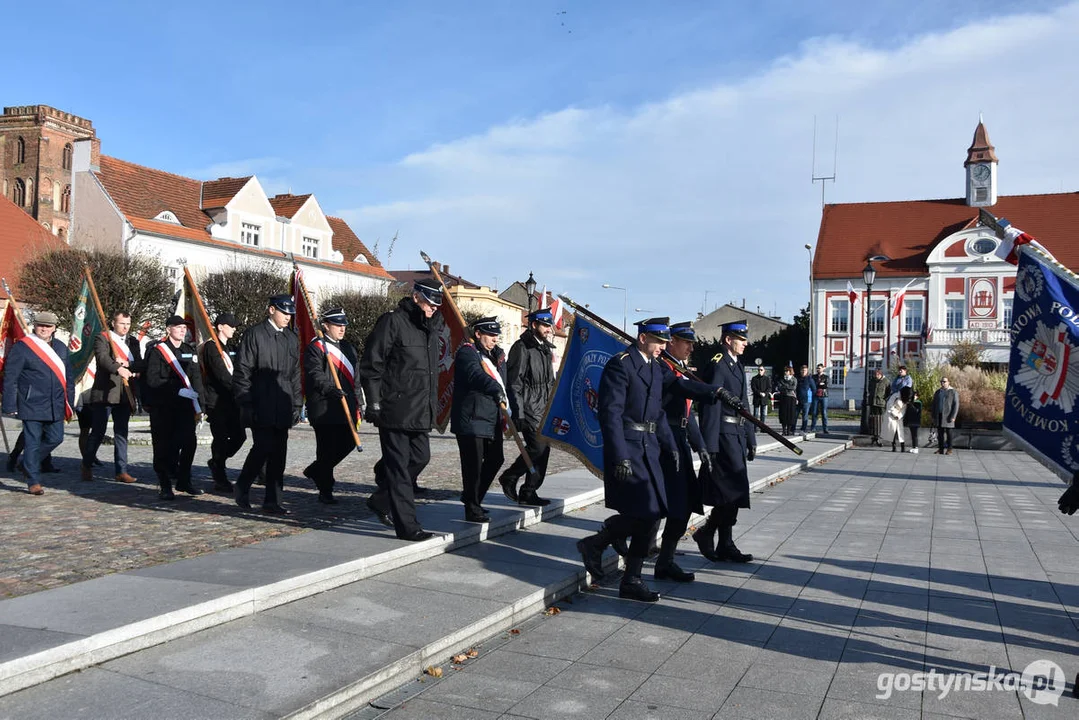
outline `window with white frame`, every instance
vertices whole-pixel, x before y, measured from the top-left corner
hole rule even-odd
[[[830,301],[831,332],[846,334],[849,332],[849,302],[845,299],[835,299]]]
[[[261,225],[243,222],[241,228],[240,240],[242,244],[256,247],[260,246]]]
[[[877,369],[882,369],[882,358],[878,357],[876,358],[869,358],[866,363],[866,366],[870,372],[871,372]]]
[[[318,238],[304,237],[302,239],[301,247],[303,256],[312,259],[319,259],[319,242]]]
[[[886,300],[873,300],[870,306],[868,329],[869,333],[884,333],[885,321]]]
[[[1011,328],[1013,317],[1013,298],[1005,298],[1002,300],[1003,318],[1003,323],[1005,328]]]
[[[830,375],[830,385],[843,385],[845,378],[845,374],[846,360],[834,360],[831,362]]]
[[[946,329],[963,329],[964,325],[965,303],[965,299],[945,299]]]
[[[923,327],[924,305],[924,298],[910,298],[904,300],[904,333],[909,334],[921,334]]]

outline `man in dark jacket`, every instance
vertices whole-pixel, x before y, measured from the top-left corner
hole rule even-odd
[[[153,467],[157,475],[160,487],[159,496],[164,500],[175,500],[171,481],[176,480],[176,490],[192,495],[201,495],[202,491],[192,486],[191,467],[196,448],[196,423],[202,410],[199,400],[202,384],[196,349],[185,341],[187,327],[182,317],[173,314],[166,322],[166,338],[151,349],[146,360],[146,386],[150,392],[149,409],[153,450]]]
[[[880,437],[882,430],[883,417],[889,394],[890,386],[879,367],[873,371],[873,376],[869,381],[869,396],[870,404],[868,416],[871,436],[871,444],[882,448]]]
[[[547,506],[550,501],[539,497],[537,492],[545,477],[550,451],[550,447],[538,433],[555,379],[552,351],[553,345],[548,341],[553,332],[554,318],[551,311],[545,308],[535,311],[528,316],[530,326],[510,348],[507,374],[511,390],[512,414],[516,426],[523,438],[528,455],[532,461],[536,473],[527,475],[519,492],[516,486],[521,477],[527,473],[527,464],[523,457],[519,457],[499,478],[504,494],[512,501],[525,505]]]
[[[655,522],[667,514],[667,494],[661,460],[661,451],[670,455],[675,468],[680,465],[678,450],[664,417],[662,398],[664,379],[659,357],[670,337],[667,318],[651,318],[637,324],[638,334],[636,344],[610,358],[604,368],[599,389],[599,417],[603,448],[605,504],[620,513],[605,522],[599,532],[576,543],[586,569],[595,578],[602,578],[602,553],[613,540],[629,538],[624,574],[619,591],[620,598],[656,603],[660,597],[640,579],[643,563],[652,540]]]
[[[137,480],[128,473],[127,446],[129,420],[132,412],[134,379],[146,369],[138,341],[130,335],[131,317],[125,310],[112,314],[111,329],[95,337],[93,349],[96,362],[96,373],[90,393],[91,431],[82,455],[81,480],[92,481],[92,465],[105,436],[110,415],[113,423],[114,471],[116,480],[131,484]]]
[[[829,387],[828,375],[821,363],[816,366],[816,373],[812,377],[814,387],[811,403],[809,432],[815,432],[818,414],[821,419],[823,433],[828,433],[828,426],[827,403]]]
[[[282,294],[269,297],[268,318],[246,330],[242,339],[233,376],[233,392],[245,425],[252,428],[252,445],[235,484],[235,502],[240,508],[250,509],[249,489],[260,472],[265,467],[265,489],[263,512],[273,515],[287,515],[288,511],[280,505],[278,491],[282,484],[287,457],[288,432],[299,420],[302,401],[298,335],[288,326],[297,309],[291,295]]]
[[[700,379],[720,386],[719,397],[722,403],[702,404],[700,408],[702,436],[711,457],[712,470],[703,488],[703,502],[714,507],[705,524],[692,535],[704,557],[712,561],[725,560],[741,563],[752,561],[752,555],[742,553],[733,542],[733,531],[739,508],[750,508],[750,495],[747,462],[754,460],[756,451],[755,428],[738,413],[749,403],[744,368],[740,359],[748,344],[748,327],[744,321],[723,324],[721,339],[723,350],[713,358]],[[720,541],[715,545],[714,534],[718,531]]]
[[[959,397],[957,391],[951,387],[949,378],[943,376],[940,382],[941,387],[934,394],[932,401],[931,410],[934,424],[937,430],[938,448],[936,454],[952,454],[952,432],[954,428],[959,408]]]
[[[41,495],[45,492],[40,481],[41,461],[62,443],[64,432],[64,421],[73,414],[75,384],[66,346],[53,338],[57,321],[55,314],[43,310],[35,315],[33,331],[15,343],[5,361],[3,384],[2,413],[16,416],[22,421],[25,446],[21,469],[31,495]]]
[[[202,404],[209,421],[212,437],[211,456],[207,463],[213,478],[213,491],[231,495],[234,487],[227,477],[226,461],[237,453],[246,440],[246,431],[241,420],[239,408],[233,395],[233,376],[236,354],[228,343],[234,336],[239,323],[234,314],[226,312],[218,315],[214,321],[215,330],[220,347],[210,338],[199,349],[199,358],[203,382]]]
[[[764,367],[761,364],[757,369],[757,374],[751,380],[751,388],[754,414],[764,423],[767,418],[767,411],[769,402],[771,398],[772,389],[771,378],[767,375]]]
[[[815,387],[813,379],[809,374],[809,370],[807,365],[802,365],[801,367],[797,385],[797,394],[798,412],[801,422],[801,433],[807,433],[807,422],[812,404]]]
[[[441,285],[436,281],[425,279],[415,283],[411,296],[401,299],[397,308],[381,316],[366,341],[359,371],[367,402],[366,419],[378,427],[382,456],[375,474],[378,490],[368,499],[368,506],[384,524],[392,523],[399,538],[411,541],[426,540],[434,535],[422,529],[416,516],[413,479],[418,477],[430,460],[429,434],[435,423],[437,409],[439,338],[442,320],[437,313],[443,299]]]
[[[316,438],[316,460],[304,469],[303,474],[314,482],[319,492],[318,501],[325,504],[337,504],[332,492],[335,484],[334,468],[357,447],[353,434],[358,415],[356,372],[358,355],[354,347],[344,339],[348,321],[344,308],[337,307],[325,311],[321,318],[324,331],[324,340],[314,339],[305,350],[303,360],[308,419]],[[329,365],[333,362],[338,384],[334,384]],[[342,397],[348,407],[342,406]]]
[[[489,516],[482,506],[482,502],[504,460],[503,443],[505,429],[501,404],[509,405],[507,390],[506,357],[497,342],[501,334],[501,326],[496,317],[484,317],[472,324],[472,341],[463,344],[455,355],[451,430],[456,436],[461,461],[463,490],[462,495],[466,521],[483,523],[489,521]]]

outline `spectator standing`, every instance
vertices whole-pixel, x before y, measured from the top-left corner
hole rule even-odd
[[[882,448],[881,436],[884,414],[890,387],[880,368],[876,368],[869,384],[869,424],[872,437],[871,444]]]
[[[765,369],[763,365],[757,367],[757,375],[751,379],[751,390],[754,413],[759,420],[765,422],[767,418],[768,406],[771,399],[772,389],[771,379],[766,373]]]
[[[798,413],[801,423],[801,433],[807,432],[807,419],[811,407],[815,389],[815,384],[812,377],[809,376],[809,370],[807,365],[802,365],[800,369],[800,375],[797,381],[797,401]]]
[[[918,447],[919,441],[919,429],[921,425],[921,417],[923,408],[923,404],[918,395],[917,391],[911,388],[910,402],[907,405],[904,412],[903,424],[907,429],[910,436],[911,444],[910,452],[916,455],[919,451]]]
[[[940,382],[941,387],[934,394],[931,407],[932,418],[937,430],[938,446],[937,454],[952,454],[952,433],[959,408],[959,399],[957,391],[951,387],[949,378],[943,377]]]
[[[907,368],[905,365],[899,365],[897,377],[892,382],[890,390],[892,394],[898,393],[904,387],[913,387],[913,379],[909,376]]]
[[[798,382],[794,375],[794,368],[788,365],[784,370],[783,376],[777,382],[776,390],[779,397],[779,416],[783,434],[788,435],[794,434],[797,417],[797,388]]]
[[[816,373],[813,377],[814,387],[810,415],[810,432],[815,432],[818,414],[821,419],[823,433],[828,433],[827,401],[829,388],[829,380],[822,364],[817,364]]]

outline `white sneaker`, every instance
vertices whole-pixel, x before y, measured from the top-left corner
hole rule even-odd
[[[910,450],[910,453],[917,454],[918,454],[919,450],[915,447]]]

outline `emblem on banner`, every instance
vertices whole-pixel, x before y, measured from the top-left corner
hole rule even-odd
[[[602,443],[598,414],[598,393],[596,389],[605,366],[610,357],[608,353],[597,349],[584,354],[572,380],[571,400],[574,419],[586,442],[593,447],[600,447]]]
[[[589,336],[590,329],[586,326],[581,326],[578,330],[578,334],[582,342],[583,343],[587,343]]]
[[[1079,364],[1076,348],[1067,342],[1068,332],[1063,324],[1053,328],[1039,321],[1034,337],[1018,342],[1016,346],[1021,356],[1022,366],[1014,377],[1015,382],[1030,391],[1034,409],[1056,404],[1066,412],[1071,412],[1075,404],[1076,397],[1079,393],[1079,370],[1072,366]]]
[[[1063,439],[1061,447],[1061,458],[1064,464],[1073,470],[1079,469],[1079,463],[1076,459],[1079,454],[1079,448],[1076,444],[1076,439],[1074,435],[1067,435]]]
[[[1015,291],[1023,301],[1030,302],[1041,296],[1044,288],[1044,280],[1040,271],[1036,266],[1030,265],[1026,265],[1020,269],[1017,275],[1016,286]]]

